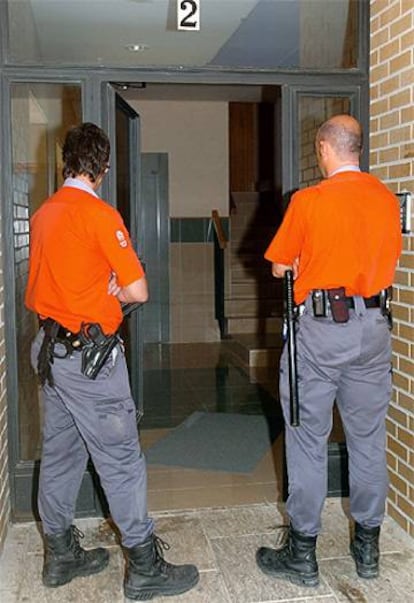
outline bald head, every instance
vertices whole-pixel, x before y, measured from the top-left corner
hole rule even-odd
[[[316,142],[324,141],[328,142],[337,155],[338,159],[345,161],[349,159],[359,159],[362,149],[362,130],[358,121],[354,118],[348,115],[337,115],[326,121],[318,130],[316,138]]]
[[[358,166],[362,149],[362,130],[358,121],[354,118],[348,115],[336,115],[322,124],[317,133],[315,141],[315,146],[319,167],[323,176],[327,177],[338,169],[349,165]]]

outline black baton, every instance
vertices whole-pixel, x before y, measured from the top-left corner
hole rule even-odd
[[[290,404],[290,426],[299,426],[299,402],[297,372],[296,341],[294,304],[293,281],[293,274],[292,270],[286,270],[284,277],[285,309],[285,317],[287,332],[288,358],[289,370]]]
[[[135,302],[131,303],[125,303],[121,304],[122,314],[123,312],[123,318],[127,317],[128,316],[134,311],[143,305],[142,303],[138,302]]]

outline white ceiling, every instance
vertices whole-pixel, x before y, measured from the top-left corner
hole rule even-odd
[[[14,55],[24,54],[25,39],[22,35],[22,23],[24,23],[25,35],[30,34],[30,21],[32,21],[32,36],[37,39],[39,57],[46,62],[52,60],[58,64],[70,62],[75,65],[96,65],[105,66],[166,65],[174,48],[174,64],[191,65],[200,65],[208,63],[236,30],[257,4],[263,0],[200,0],[200,32],[176,30],[176,0],[9,0],[11,31],[15,33]],[[130,52],[127,48],[131,43],[148,46],[143,52]],[[264,0],[272,3],[279,0]]]
[[[183,0],[8,0],[9,42],[9,63],[20,65],[36,65],[60,67],[155,68],[163,67],[184,68],[210,68],[215,70],[239,68],[262,69],[320,68],[341,67],[349,31],[354,34],[351,43],[355,45],[355,24],[350,17],[350,6],[361,0],[200,0],[200,31],[177,31],[177,2]],[[143,50],[131,52],[130,48],[135,46]]]

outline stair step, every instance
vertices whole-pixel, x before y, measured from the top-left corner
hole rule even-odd
[[[245,365],[251,367],[258,367],[277,366],[280,356],[283,344],[280,334],[273,334],[261,336],[251,333],[245,334],[239,334],[226,341],[226,347]]]
[[[264,332],[267,334],[276,334],[281,332],[282,324],[282,319],[279,317],[234,317],[227,318],[227,330],[229,335],[240,334]]]
[[[239,264],[234,264],[230,266],[230,282],[234,280],[238,281],[246,279],[248,280],[252,277],[256,279],[262,281],[263,277],[265,279],[271,277],[270,265],[260,264],[256,264],[252,263],[247,265]]]
[[[225,300],[225,316],[229,318],[232,317],[263,317],[280,316],[280,299],[273,299],[241,298],[237,299],[233,298]]]
[[[250,299],[282,299],[282,293],[279,287],[269,278],[268,280],[259,282],[253,277],[236,281],[232,281],[229,291],[228,299],[239,299],[243,298]]]

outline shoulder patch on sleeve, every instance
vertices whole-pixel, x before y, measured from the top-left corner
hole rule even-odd
[[[128,246],[128,243],[124,234],[122,230],[118,229],[115,234],[120,246],[124,248]]]

